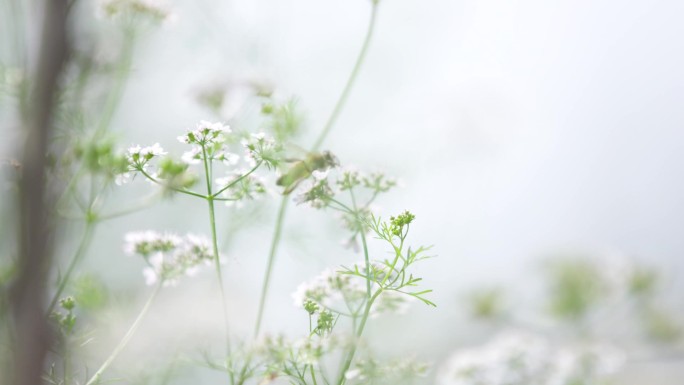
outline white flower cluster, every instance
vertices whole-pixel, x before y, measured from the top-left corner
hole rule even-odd
[[[164,150],[159,143],[155,143],[151,146],[142,147],[138,145],[130,146],[127,152],[127,156],[133,165],[140,165],[142,168],[150,159],[167,154]]]
[[[244,148],[246,153],[245,158],[248,163],[254,168],[258,163],[263,162],[267,167],[272,168],[277,165],[280,157],[281,148],[272,137],[267,137],[265,133],[258,133],[256,134],[252,134],[249,139],[244,139],[240,142]]]
[[[342,273],[333,269],[326,269],[311,281],[302,283],[292,295],[295,306],[304,308],[306,303],[311,301],[323,308],[339,312],[342,305],[354,307],[367,297],[367,289],[365,280],[360,277]],[[395,291],[384,291],[375,301],[370,313],[372,318],[382,313],[403,313],[407,310],[408,302],[407,297]],[[378,275],[383,269],[382,265],[374,264],[374,270]],[[361,262],[357,267],[359,271],[365,272],[365,263]],[[377,284],[372,282],[371,289],[377,289]]]
[[[129,170],[116,176],[115,182],[118,186],[124,184],[130,181],[131,175],[130,171],[147,171],[149,161],[154,158],[162,156],[167,154],[159,143],[155,143],[151,146],[142,147],[139,145],[134,145],[129,148],[126,153],[126,158],[128,162]]]
[[[412,358],[404,358],[404,359],[383,363],[377,361],[373,359],[362,359],[357,361],[356,364],[345,373],[345,378],[352,383],[357,383],[361,384],[374,383],[379,380],[383,383],[405,383],[409,380],[426,376],[430,365],[422,362],[419,362]]]
[[[218,143],[222,143],[226,141],[226,135],[230,134],[232,131],[229,126],[219,122],[214,122],[214,123],[202,120],[197,124],[195,129],[189,129],[187,133],[176,138],[182,143],[207,146]]]
[[[136,17],[144,17],[159,22],[166,21],[172,18],[173,15],[167,6],[159,1],[153,0],[103,0],[101,4],[100,12],[110,19],[114,19]]]
[[[301,204],[308,203],[312,207],[318,209],[326,207],[335,193],[329,185],[327,179],[324,177],[328,174],[322,174],[314,172],[312,174],[314,177],[303,190],[303,191],[296,196],[294,200],[296,204]]]
[[[371,202],[377,194],[386,192],[397,185],[397,181],[393,178],[387,177],[383,173],[377,172],[366,174],[358,171],[353,168],[347,167],[337,171],[337,177],[333,182],[329,182],[328,176],[330,168],[323,171],[314,171],[312,174],[313,178],[301,191],[294,200],[299,204],[306,203],[317,209],[323,208],[328,205],[330,199],[340,192],[351,190],[360,186],[367,190],[373,198],[371,198]]]
[[[148,265],[142,272],[148,285],[161,281],[166,285],[174,285],[178,278],[184,275],[192,276],[196,273],[200,265],[209,265],[214,258],[209,240],[205,237],[188,234],[183,237],[169,233],[159,233],[154,231],[131,232],[125,235],[124,251],[129,255],[141,255]]]
[[[232,132],[229,126],[219,122],[200,121],[196,128],[188,130],[186,134],[177,137],[180,142],[193,145],[193,147],[182,155],[181,160],[188,164],[198,164],[202,162],[205,152],[208,159],[216,160],[221,162],[228,166],[236,166],[240,161],[240,156],[227,150],[227,142],[229,142],[229,136]]]
[[[484,346],[458,351],[448,361],[439,373],[439,385],[565,385],[580,384],[587,385],[600,384],[601,380],[618,370],[623,360],[622,355],[618,350],[605,346],[595,346],[571,348],[555,346],[540,336],[526,333],[510,332],[496,337]]]
[[[268,192],[266,188],[266,183],[264,179],[254,174],[247,175],[248,170],[235,170],[229,176],[216,179],[216,184],[219,190],[232,184],[232,186],[226,189],[221,195],[228,199],[225,204],[229,206],[235,205],[239,207],[243,204],[244,200],[253,200],[264,195]]]
[[[342,333],[337,333],[313,338],[309,336],[292,340],[282,336],[265,336],[255,347],[255,353],[266,358],[267,361],[275,364],[292,363],[299,365],[307,365],[318,366],[321,359],[327,354],[337,349],[346,349],[354,344],[352,336]],[[271,368],[277,372],[278,368]]]

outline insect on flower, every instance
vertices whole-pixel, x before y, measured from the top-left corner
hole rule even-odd
[[[288,195],[304,180],[310,177],[314,171],[323,171],[329,168],[337,166],[339,163],[336,157],[328,151],[322,152],[314,152],[308,153],[304,159],[300,160],[293,160],[294,164],[281,176],[277,179],[276,184],[285,188],[282,195]]]

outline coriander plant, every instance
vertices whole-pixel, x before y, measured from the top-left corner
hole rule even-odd
[[[417,217],[408,210],[385,219],[372,205],[397,184],[382,173],[363,173],[344,167],[326,140],[343,110],[366,58],[375,28],[380,0],[370,0],[370,21],[355,64],[330,115],[307,151],[300,145],[302,117],[294,98],[284,98],[268,86],[252,84],[250,103],[259,107],[257,122],[246,119],[227,124],[228,119],[200,116],[195,126],[147,145],[123,146],[128,140],[114,125],[135,59],[136,45],[159,26],[173,20],[173,12],[162,4],[146,0],[106,0],[95,6],[76,1],[47,4],[40,57],[53,71],[53,78],[43,79],[43,61],[36,72],[32,56],[17,44],[14,59],[2,64],[2,89],[19,122],[27,127],[27,144],[43,144],[45,151],[19,153],[7,178],[14,199],[21,201],[28,191],[37,191],[45,204],[34,218],[35,206],[24,205],[19,213],[41,229],[41,239],[21,226],[4,265],[1,283],[17,287],[0,301],[0,316],[3,321],[0,357],[7,377],[12,383],[87,384],[134,381],[121,366],[115,369],[166,287],[182,286],[203,268],[213,269],[221,307],[210,315],[221,319],[224,329],[212,331],[226,340],[221,352],[203,352],[200,346],[189,346],[167,365],[201,376],[207,368],[219,372],[223,382],[234,385],[278,382],[296,384],[409,383],[428,372],[428,365],[403,357],[387,361],[373,355],[364,334],[368,324],[385,313],[402,313],[412,301],[435,307],[413,266],[429,257],[429,247],[410,246],[409,231]],[[292,202],[300,206],[289,215],[305,215],[304,204],[340,217],[349,256],[364,255],[357,263],[338,263],[310,281],[291,289],[295,303],[292,312],[307,315],[296,336],[277,330],[262,330],[270,284],[279,270],[274,266],[285,227],[287,208]],[[244,335],[228,327],[246,312],[229,310],[225,271],[241,268],[228,262],[219,244],[250,227],[231,225],[227,234],[221,231],[225,218],[235,219],[258,198],[265,209],[271,199],[279,200],[272,240],[264,258],[266,268],[252,332]],[[89,348],[107,332],[98,327],[97,318],[109,316],[113,303],[98,276],[108,275],[89,259],[104,251],[94,247],[104,223],[115,219],[128,227],[120,251],[105,250],[115,258],[140,257],[147,299],[100,361],[91,358]],[[141,228],[127,217],[173,198],[175,215],[182,216],[194,199],[205,202],[204,233]],[[198,95],[198,102],[219,116],[224,99],[220,90]],[[118,41],[113,55],[103,59],[95,51],[108,45],[108,38]],[[19,42],[28,39],[19,17],[10,37]],[[186,148],[181,154],[164,150],[174,138]],[[178,381],[170,370],[152,381],[162,383]],[[15,4],[17,14],[34,16],[41,12]],[[136,199],[123,199],[129,188],[147,191]],[[36,239],[47,240],[36,253],[29,250]],[[78,30],[92,31],[94,40],[88,44]],[[27,344],[31,330],[42,334]],[[44,120],[35,126],[32,115],[44,116]],[[25,274],[32,268],[41,273],[33,278]],[[39,262],[27,262],[33,254],[44,258]],[[22,312],[27,303],[37,312]],[[34,103],[37,91],[44,103]],[[130,271],[129,276],[140,278],[140,272]],[[57,28],[59,34],[49,34],[50,28]],[[97,36],[101,28],[109,33]],[[58,242],[78,238],[76,242]]]

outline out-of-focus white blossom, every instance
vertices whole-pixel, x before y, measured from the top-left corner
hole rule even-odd
[[[162,280],[164,285],[170,285],[175,284],[178,278],[184,275],[194,275],[200,265],[209,265],[214,258],[209,240],[205,237],[189,234],[182,237],[168,233],[159,233],[154,231],[131,232],[125,235],[124,251],[130,255],[136,254],[142,256],[148,265],[143,271],[146,284],[151,285]]]
[[[131,174],[129,172],[125,172],[123,173],[117,174],[115,177],[115,184],[119,186],[120,186],[129,182],[130,182],[131,178]]]
[[[201,148],[197,147],[195,147],[190,150],[185,152],[184,152],[181,158],[182,161],[188,164],[198,164],[200,163],[202,158],[201,157],[202,153]]]
[[[353,307],[367,298],[367,291],[366,282],[363,278],[349,274],[345,274],[330,268],[325,270],[309,282],[301,283],[292,295],[295,307],[304,307],[305,302],[310,301],[332,310],[345,311],[343,307],[346,303]],[[405,295],[392,291],[383,291],[374,303],[370,313],[372,318],[382,313],[403,313],[407,310],[408,301]],[[384,270],[382,264],[374,264],[375,268],[371,271],[380,276]],[[357,266],[360,272],[365,272],[365,263],[361,262]],[[377,283],[372,283],[370,288],[374,291],[377,287]]]
[[[274,139],[262,133],[251,134],[250,139],[244,139],[240,142],[245,149],[245,159],[251,167],[255,167],[257,163],[264,162],[268,168],[273,168],[279,163],[281,149]]]
[[[595,345],[583,347],[559,347],[537,335],[527,333],[509,332],[498,336],[484,346],[460,350],[453,354],[442,368],[438,377],[440,385],[567,385],[580,384],[587,385],[600,384],[603,379],[616,371],[622,364],[622,354],[614,348]]]
[[[402,384],[409,383],[414,383],[409,380],[425,376],[430,365],[417,361],[410,357],[386,362],[379,362],[374,359],[366,358],[359,359],[345,374],[345,378],[352,384],[363,384],[376,383],[391,384],[398,383]]]
[[[329,185],[327,180],[325,177],[320,179],[316,178],[306,182],[308,184],[303,188],[302,192],[297,195],[294,200],[298,204],[308,204],[315,208],[320,209],[325,207],[329,204],[330,200],[334,195],[334,192]]]
[[[227,199],[226,204],[229,206],[236,205],[240,205],[246,200],[253,200],[267,193],[264,180],[259,176],[252,174],[247,175],[248,170],[235,170],[229,176],[216,179],[217,191],[222,189],[230,185],[221,195]]]
[[[165,21],[170,21],[174,16],[167,5],[157,0],[103,0],[101,4],[98,14],[111,19],[115,19],[141,17],[148,18],[154,21],[160,22]]]

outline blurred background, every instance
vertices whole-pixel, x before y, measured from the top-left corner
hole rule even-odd
[[[381,0],[369,52],[343,112],[322,148],[336,153],[341,163],[365,170],[381,170],[400,179],[401,186],[376,203],[383,217],[409,208],[417,217],[410,236],[413,244],[433,245],[435,257],[418,267],[437,309],[414,304],[408,314],[376,319],[369,330],[369,344],[381,356],[409,352],[440,369],[454,350],[480,345],[502,330],[526,330],[565,342],[589,337],[619,347],[626,355],[615,384],[680,384],[684,374],[684,349],[678,335],[684,326],[684,235],[684,130],[684,56],[682,47],[684,3],[677,1],[615,1]],[[296,98],[306,130],[299,144],[310,147],[339,97],[363,42],[370,16],[370,1],[175,0],[167,3],[174,15],[160,26],[147,27],[137,35],[129,77],[110,127],[121,147],[158,142],[172,154],[185,150],[175,138],[200,120],[221,120],[236,128],[260,131],[258,113],[261,106],[246,83],[268,84],[280,98]],[[176,195],[141,212],[109,221],[98,229],[80,273],[96,280],[109,307],[92,325],[92,356],[102,358],[123,332],[145,298],[141,261],[124,257],[120,247],[125,232],[150,229],[208,234],[205,204]],[[332,213],[294,205],[289,210],[265,317],[264,330],[297,334],[306,316],[292,306],[291,292],[325,268],[359,260],[360,256],[340,245],[345,236]],[[146,367],[190,348],[211,349],[221,328],[214,276],[210,272],[164,292],[118,367]],[[278,199],[266,199],[236,209],[220,208],[219,221],[234,335],[249,335],[253,325]],[[117,26],[102,16],[93,2],[78,2],[75,48],[89,53],[96,62],[114,62],[124,44]],[[0,105],[2,158],[10,158],[19,139],[11,94],[4,93]],[[138,182],[115,189],[108,207],[125,207],[154,190],[150,184]],[[78,241],[79,223],[64,223],[64,240],[54,258],[64,265]],[[3,84],[11,84],[16,59],[8,41],[2,40]],[[33,18],[29,1],[20,7],[19,25]],[[10,20],[16,10],[9,1],[2,4],[3,20]],[[202,373],[185,378],[213,380],[216,374]],[[201,97],[212,92],[221,97],[212,105]]]

